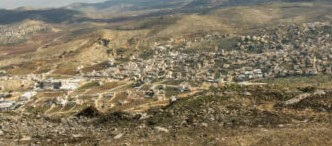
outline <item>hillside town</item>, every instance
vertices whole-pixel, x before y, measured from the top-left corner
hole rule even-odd
[[[134,105],[144,105],[146,99],[151,99],[164,104],[174,101],[182,95],[196,92],[204,89],[203,85],[214,86],[230,83],[249,82],[255,82],[263,79],[293,76],[312,76],[320,74],[332,74],[332,36],[332,26],[328,23],[317,23],[299,25],[282,25],[270,32],[265,30],[255,35],[239,35],[233,34],[229,35],[209,34],[202,37],[184,38],[178,43],[172,39],[165,42],[157,42],[149,50],[145,50],[139,53],[126,56],[116,50],[106,52],[114,55],[109,60],[98,64],[101,68],[91,71],[85,71],[85,66],[78,66],[76,75],[70,78],[62,79],[53,79],[44,74],[31,74],[23,76],[7,76],[4,70],[0,81],[25,80],[19,84],[23,88],[19,91],[8,91],[4,85],[0,86],[4,92],[0,94],[0,110],[13,110],[22,106],[29,107],[28,103],[41,102],[35,97],[48,93],[53,95],[44,102],[43,107],[69,107],[74,109],[75,105],[93,104],[101,109],[123,106],[127,109],[135,109]],[[202,44],[208,42],[218,42],[220,46],[208,46],[206,50],[192,47],[194,43]],[[107,46],[110,41],[103,38],[99,44]],[[232,42],[231,46],[222,45],[225,41]],[[111,103],[103,102],[104,100],[109,101],[110,98]],[[88,98],[93,100],[85,100]]]
[[[331,39],[331,33],[332,29],[330,24],[322,23],[314,23],[310,24],[305,24],[300,27],[293,25],[281,26],[272,34],[240,36],[236,35],[229,36],[215,35],[207,35],[199,40],[185,40],[186,46],[177,46],[170,42],[163,45],[157,45],[150,51],[145,51],[141,54],[131,56],[129,61],[123,64],[119,64],[114,60],[108,61],[105,69],[84,74],[81,76],[90,77],[103,77],[122,80],[128,78],[133,81],[146,82],[150,82],[158,80],[169,79],[183,80],[191,82],[213,82],[226,81],[235,82],[266,78],[293,76],[325,74],[331,74],[332,60]],[[234,41],[234,47],[230,48],[224,48],[221,41],[221,46],[208,51],[189,47],[192,42],[217,41],[224,37],[229,41]],[[139,56],[150,55],[145,59]],[[289,29],[287,34],[284,34],[285,29]]]

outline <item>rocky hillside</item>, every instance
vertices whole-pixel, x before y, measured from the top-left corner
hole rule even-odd
[[[41,22],[31,21],[26,21],[24,22],[19,24],[13,25],[4,25],[0,26],[0,45],[6,45],[18,43],[22,42],[26,40],[28,36],[39,33],[48,32],[52,29],[45,24]]]
[[[276,84],[275,86],[264,85],[250,86],[226,85],[222,87],[212,87],[208,90],[203,92],[188,99],[184,99],[176,101],[172,101],[170,106],[160,109],[153,109],[145,113],[139,114],[131,114],[119,112],[108,114],[102,114],[92,106],[82,110],[74,116],[65,118],[52,118],[37,114],[25,113],[0,113],[0,144],[47,144],[62,145],[66,144],[73,145],[81,144],[94,145],[145,145],[149,144],[158,145],[182,145],[190,143],[194,145],[235,145],[239,144],[246,145],[301,145],[305,140],[307,145],[331,145],[331,114],[332,110],[331,89],[317,89],[310,87],[301,87],[294,89]]]

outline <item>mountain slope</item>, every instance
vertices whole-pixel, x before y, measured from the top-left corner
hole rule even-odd
[[[29,19],[43,21],[49,23],[58,23],[75,20],[73,19],[80,14],[80,12],[66,9],[46,9],[44,10],[0,10],[0,24],[10,24],[19,22],[25,20]]]

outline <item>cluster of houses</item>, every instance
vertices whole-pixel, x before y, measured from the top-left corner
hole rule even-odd
[[[34,81],[35,85],[26,91],[22,92],[19,97],[15,100],[11,99],[12,97],[16,98],[11,93],[16,91],[12,91],[1,93],[0,94],[0,111],[5,110],[12,110],[17,109],[17,108],[34,99],[38,92],[51,91],[73,91],[77,89],[83,81],[82,79],[55,79],[37,80],[37,79],[42,76],[28,75],[25,76],[25,80]],[[9,78],[1,78],[0,80],[5,80],[18,79],[18,78],[19,77],[16,76]]]
[[[102,77],[120,80],[129,79],[133,81],[148,82],[171,79],[193,82],[207,82],[230,81],[244,81],[265,78],[282,77],[296,75],[304,75],[331,74],[332,64],[332,50],[331,41],[332,43],[331,25],[327,23],[310,23],[302,26],[294,25],[285,25],[281,26],[272,33],[262,33],[262,35],[249,35],[245,36],[241,35],[207,35],[199,39],[195,38],[194,40],[186,41],[185,45],[178,45],[171,43],[160,45],[161,43],[153,48],[151,54],[147,59],[139,57],[139,54],[131,56],[129,61],[125,63],[108,67],[103,70],[95,71],[85,74],[86,77]],[[228,48],[219,47],[214,49],[214,51],[207,51],[203,49],[194,49],[189,47],[192,42],[207,41],[217,41],[221,38],[225,38],[234,42],[234,47]],[[111,60],[110,64],[114,64]]]

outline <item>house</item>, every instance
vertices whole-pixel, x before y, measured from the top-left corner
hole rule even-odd
[[[0,101],[0,111],[3,110],[8,110],[12,109],[15,105],[16,102],[10,101]]]
[[[51,90],[60,89],[61,85],[62,86],[61,82],[47,81],[42,81],[37,83],[37,88],[42,89]]]
[[[106,93],[102,95],[104,96],[102,97],[106,98],[110,98],[114,97],[114,93]]]
[[[145,96],[143,97],[147,98],[150,98],[154,96],[155,95],[154,91],[150,89],[150,91],[149,89],[146,93],[145,91]]]
[[[246,80],[246,75],[242,74],[241,74],[237,77],[237,81],[242,81]]]
[[[9,98],[13,96],[9,93],[0,93],[0,98]]]
[[[78,88],[80,84],[79,85],[80,80],[62,80],[60,81],[61,85],[60,89],[65,90],[74,90]]]
[[[21,94],[20,101],[29,100],[37,94],[37,92],[33,91],[28,91],[30,92],[25,92],[22,96]]]
[[[182,82],[179,86],[179,88],[181,92],[185,92],[190,91],[192,87],[191,86],[188,82]]]
[[[80,80],[78,79],[67,79],[65,80],[48,80],[42,81],[37,83],[37,89],[48,90],[74,90],[78,88],[80,84]]]
[[[316,69],[312,68],[309,68],[306,70],[306,74],[309,75],[317,75],[318,73]]]
[[[325,72],[327,73],[325,74],[332,74],[332,67],[327,67]]]

